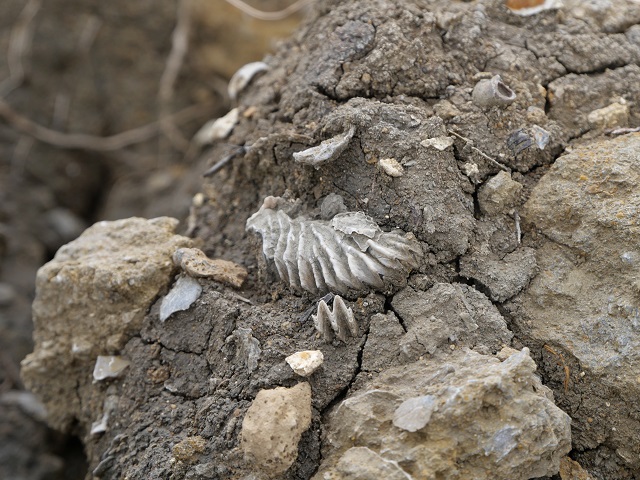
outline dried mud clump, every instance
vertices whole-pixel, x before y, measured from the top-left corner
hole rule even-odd
[[[36,351],[23,363],[24,380],[49,406],[49,423],[81,434],[94,478],[280,478],[284,480],[339,478],[490,478],[521,479],[554,476],[571,448],[572,472],[585,470],[596,480],[625,480],[640,476],[637,404],[638,272],[638,133],[630,133],[640,125],[640,5],[637,1],[585,2],[355,0],[318,2],[307,24],[264,63],[270,65],[236,91],[237,120],[226,141],[237,146],[232,156],[220,141],[211,146],[211,167],[189,220],[189,229],[206,255],[238,264],[236,283],[199,275],[201,264],[178,263],[200,286],[164,321],[163,301],[177,272],[170,256],[193,241],[173,235],[168,220],[130,220],[93,227],[40,271],[36,303]],[[325,316],[319,333],[312,318],[325,292],[344,296],[353,316]],[[293,352],[322,351],[323,363],[304,384],[285,359]],[[98,355],[120,356],[131,363],[120,375],[92,384],[91,372]],[[198,437],[204,450],[174,458],[173,446]],[[292,401],[293,389],[305,389]]]

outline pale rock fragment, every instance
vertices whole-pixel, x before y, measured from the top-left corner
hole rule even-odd
[[[107,355],[109,356],[99,356],[97,357],[93,373],[93,377],[95,381],[100,381],[109,378],[118,378],[130,364],[131,362],[119,356]]]
[[[176,251],[173,256],[174,264],[181,267],[183,271],[192,277],[202,277],[211,278],[216,281],[228,284],[236,288],[241,287],[248,274],[246,270],[242,267],[233,262],[220,259],[209,259],[200,249],[194,248],[181,248]]]
[[[436,402],[436,397],[432,395],[427,395],[407,399],[395,410],[393,418],[393,424],[397,427],[410,432],[415,432],[425,427],[428,423],[432,414],[437,407]]]
[[[511,175],[505,171],[501,171],[480,187],[478,194],[478,200],[481,211],[488,215],[496,215],[507,212],[511,208],[518,202],[523,185],[516,181],[512,180]]]
[[[293,153],[293,157],[296,162],[307,164],[319,168],[322,163],[334,160],[348,147],[349,143],[356,131],[355,127],[351,126],[345,133],[333,137],[320,143],[319,145],[302,151]]]
[[[309,376],[321,366],[324,360],[324,356],[322,352],[318,350],[304,351],[297,352],[285,358],[285,360],[293,370],[297,374],[305,377]]]
[[[260,347],[260,343],[256,338],[252,336],[252,330],[249,328],[238,328],[224,341],[227,342],[234,341],[236,346],[236,354],[243,362],[249,372],[253,372],[257,367],[262,351]]]
[[[590,127],[594,129],[611,129],[628,126],[629,122],[629,105],[623,101],[619,102],[615,102],[605,107],[591,111],[587,117],[588,122]]]
[[[193,303],[198,299],[202,292],[202,288],[198,281],[188,276],[181,276],[176,282],[171,290],[162,300],[160,307],[159,317],[162,322],[169,318],[174,312],[188,310]]]
[[[247,412],[242,423],[241,438],[241,447],[244,452],[245,460],[268,475],[275,476],[283,474],[296,460],[298,453],[298,444],[303,433],[309,428],[311,421],[311,388],[308,383],[304,382],[290,388],[280,387],[269,390],[260,390]]]
[[[450,147],[454,144],[454,139],[449,136],[439,136],[441,137],[436,137],[423,140],[421,143],[422,146],[427,147],[432,147],[440,151],[443,151]]]
[[[379,160],[379,164],[385,173],[390,176],[395,178],[400,177],[404,175],[404,169],[400,163],[394,158],[385,158]]]
[[[199,145],[203,146],[228,137],[238,122],[239,118],[239,108],[234,108],[222,117],[208,122],[203,126],[199,130],[194,137],[195,142]]]
[[[173,458],[179,461],[189,464],[195,463],[199,457],[205,450],[206,445],[206,441],[203,437],[199,436],[189,436],[179,442],[172,447]]]
[[[369,448],[365,447],[353,447],[346,451],[339,461],[336,467],[339,477],[335,477],[330,475],[325,475],[324,480],[359,480],[413,480],[413,478],[399,466],[398,462],[386,459]]]

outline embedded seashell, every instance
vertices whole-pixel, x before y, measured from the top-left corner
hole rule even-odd
[[[360,211],[338,214],[329,222],[321,220],[300,220],[291,218],[281,210],[277,210],[278,198],[267,197],[261,209],[247,220],[247,229],[260,234],[263,241],[263,253],[268,260],[273,260],[280,278],[295,288],[315,293],[337,292],[345,294],[351,289],[361,291],[371,288],[384,291],[388,284],[395,286],[403,285],[409,272],[418,265],[422,250],[412,234],[404,235],[393,232],[383,232],[373,220]]]
[[[239,119],[239,108],[234,108],[224,116],[208,122],[198,131],[194,137],[194,141],[201,146],[213,143],[214,141],[223,139],[229,136]]]
[[[355,133],[355,127],[351,126],[345,133],[333,137],[320,143],[319,145],[302,151],[293,153],[293,157],[296,162],[307,164],[318,168],[323,163],[336,159],[348,146],[351,139]]]
[[[399,177],[404,175],[404,168],[396,159],[392,158],[379,159],[379,164],[380,166],[386,174],[392,177]]]
[[[310,375],[321,366],[324,360],[324,356],[322,352],[318,350],[310,350],[297,352],[285,358],[285,360],[296,374],[306,377]]]
[[[516,94],[504,83],[499,75],[496,75],[490,79],[484,79],[479,81],[474,88],[472,94],[472,99],[473,103],[481,107],[505,106],[511,104],[516,98]]]
[[[114,378],[119,377],[130,364],[131,362],[119,356],[98,356],[94,367],[93,376],[94,380],[99,381],[109,378]]]
[[[423,140],[421,143],[422,146],[427,147],[432,147],[440,151],[443,151],[454,144],[454,139],[449,136],[439,136],[441,137],[436,137]]]
[[[207,277],[219,282],[225,283],[237,288],[241,287],[248,274],[246,270],[233,262],[220,259],[209,259],[200,249],[194,248],[180,248],[174,253],[173,258],[174,264],[182,268],[185,273],[192,277]]]
[[[198,299],[202,291],[202,288],[198,281],[188,276],[183,276],[178,279],[169,293],[163,298],[160,306],[159,319],[163,322],[171,316],[175,312],[189,309],[192,304]]]
[[[358,334],[358,327],[352,309],[346,306],[346,305],[340,296],[335,296],[333,300],[333,310],[331,310],[325,301],[321,300],[318,305],[317,314],[312,316],[314,324],[318,332],[322,334],[323,338],[326,342],[330,342],[336,337],[341,341],[346,342],[349,334],[355,338]]]
[[[557,9],[561,8],[564,3],[560,0],[506,0],[506,7],[513,13],[522,16],[530,16],[546,10]]]
[[[259,61],[249,63],[241,67],[231,78],[228,85],[228,95],[231,100],[235,100],[240,92],[244,89],[257,74],[269,70],[269,66],[263,62]]]

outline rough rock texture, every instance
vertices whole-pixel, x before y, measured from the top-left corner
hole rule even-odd
[[[77,239],[59,250],[54,259],[39,270],[37,278],[37,295],[33,307],[36,350],[24,360],[22,373],[26,386],[39,395],[48,410],[48,422],[60,430],[68,431],[74,422],[86,415],[82,407],[84,397],[91,398],[91,373],[97,355],[119,353],[130,338],[139,332],[147,310],[159,293],[168,286],[174,266],[171,257],[176,249],[192,245],[192,241],[186,237],[174,235],[177,220],[164,217],[151,220],[133,218],[114,222],[101,222],[88,229]],[[75,378],[74,382],[61,382],[61,377]]]
[[[591,438],[581,415],[589,400],[569,390],[579,369],[562,344],[581,345],[572,336],[596,334],[569,329],[562,342],[544,343],[533,337],[526,311],[545,301],[530,294],[548,269],[546,237],[537,235],[522,204],[558,156],[603,129],[590,113],[616,103],[628,107],[628,126],[638,126],[637,84],[632,82],[640,55],[634,24],[640,23],[640,6],[633,0],[602,11],[567,0],[565,5],[525,18],[509,11],[502,0],[446,1],[337,0],[317,3],[315,16],[267,62],[270,67],[237,96],[239,120],[226,142],[245,146],[206,182],[192,206],[188,229],[208,256],[232,261],[248,270],[247,280],[238,292],[207,278],[198,280],[204,291],[188,310],[176,312],[163,323],[158,317],[160,300],[153,304],[135,333],[118,353],[132,362],[122,376],[71,397],[71,409],[82,399],[82,415],[74,413],[88,456],[92,475],[99,478],[259,478],[262,473],[239,449],[242,420],[259,391],[296,385],[300,380],[284,360],[297,351],[322,349],[325,363],[310,377],[312,424],[300,438],[295,462],[278,476],[284,480],[312,478],[324,457],[336,474],[378,478],[411,472],[410,458],[422,449],[439,449],[421,465],[448,478],[480,478],[496,471],[500,478],[526,478],[557,473],[560,459],[569,449],[568,418],[553,405],[533,373],[535,365],[525,353],[516,353],[501,363],[491,353],[508,358],[509,347],[529,346],[566,412],[577,417],[576,437]],[[245,222],[271,194],[286,200],[291,217],[314,221],[340,211],[363,212],[386,232],[398,228],[415,236],[426,254],[404,284],[379,294],[359,292],[346,298],[359,326],[358,336],[325,344],[309,319],[320,301],[317,295],[294,291],[278,279],[263,254],[261,240],[245,232]],[[634,460],[594,416],[598,442],[577,441],[573,454],[597,480],[627,480],[638,473]],[[329,441],[352,424],[348,417],[341,427],[330,420],[364,395],[372,424],[387,419],[380,429],[390,445],[403,446],[437,426],[442,442],[414,442],[416,450],[400,447],[402,458],[389,458],[375,434],[362,445],[355,445],[346,434],[337,454]],[[594,376],[587,392],[625,415],[606,418],[625,433],[631,400],[610,385],[613,379]],[[473,86],[496,75],[517,95],[510,105],[480,106],[472,103]],[[347,148],[316,167],[295,162],[293,155],[353,129]],[[502,170],[523,187],[498,202],[499,209],[481,209],[480,191]],[[72,396],[87,382],[87,370],[52,371],[42,395],[60,384]],[[204,450],[175,459],[172,448],[194,436],[205,439]],[[388,396],[365,393],[389,379],[406,390]],[[388,176],[379,160],[394,158],[402,167],[402,176]],[[229,144],[216,143],[211,150],[211,164],[229,155]],[[616,228],[628,230],[618,241],[627,241],[635,226],[623,214]],[[105,431],[90,436],[91,426],[108,414]],[[447,372],[447,363],[454,371],[429,383],[423,372]],[[37,352],[51,348],[43,325]],[[598,273],[604,279],[613,265],[610,259]],[[455,387],[480,397],[455,397]],[[550,324],[559,340],[564,322]],[[544,322],[562,315],[556,308],[544,316]],[[629,382],[625,367],[614,382]],[[476,438],[455,425],[460,418]],[[627,345],[633,345],[632,327],[627,325]],[[562,214],[559,200],[547,207]],[[558,247],[578,255],[575,247]]]
[[[640,134],[635,133],[612,139],[601,140],[578,148],[559,158],[534,189],[522,215],[543,235],[536,255],[541,272],[526,291],[513,301],[509,308],[520,338],[540,349],[545,370],[556,390],[561,405],[572,413],[574,424],[574,445],[582,454],[579,458],[599,461],[603,478],[629,478],[640,471],[640,419],[636,402],[640,395],[640,320],[639,316],[640,240]],[[623,460],[629,470],[615,467],[614,454]]]
[[[310,427],[312,414],[311,409],[311,388],[308,383],[303,382],[291,388],[278,388],[270,390],[261,390],[255,398],[248,410],[242,423],[241,438],[241,447],[244,452],[246,460],[257,465],[259,469],[272,476],[276,476],[285,472],[294,462],[298,454],[298,444],[302,435]]]
[[[543,385],[534,373],[536,365],[524,349],[503,361],[469,351],[439,356],[430,360],[390,369],[350,395],[329,414],[322,464],[314,479],[342,478],[347,479],[376,478],[371,475],[360,475],[361,470],[375,469],[378,473],[397,470],[390,478],[439,479],[525,479],[549,475],[558,471],[561,457],[570,450],[570,417],[553,404],[551,391]],[[405,426],[409,415],[425,418],[424,410],[414,409],[405,415],[405,423],[397,422],[397,413],[408,399],[431,396],[432,406],[426,419],[417,430]],[[353,447],[367,447],[366,455],[353,451]],[[371,461],[384,467],[372,467]]]

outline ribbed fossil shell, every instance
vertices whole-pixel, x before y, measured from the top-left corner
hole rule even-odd
[[[336,337],[345,343],[349,334],[354,337],[358,335],[358,327],[352,309],[346,306],[344,302],[340,296],[335,296],[333,302],[333,311],[330,310],[326,302],[322,300],[318,303],[317,315],[312,315],[315,327],[322,334],[325,341],[330,342]]]
[[[247,229],[262,235],[264,256],[274,262],[280,278],[295,288],[315,293],[347,293],[350,289],[360,291],[370,289],[385,290],[389,285],[398,286],[403,285],[410,270],[418,266],[422,250],[412,234],[403,235],[393,232],[387,233],[382,231],[375,221],[360,211],[336,214],[331,221],[293,219],[277,208],[280,199],[267,196],[261,209],[247,220]]]

